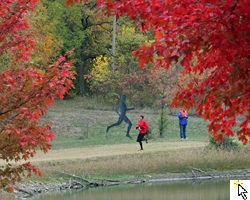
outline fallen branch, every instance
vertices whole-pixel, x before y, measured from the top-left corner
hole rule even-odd
[[[120,185],[122,183],[118,182],[111,182],[107,184],[104,186],[109,186]]]
[[[129,181],[129,183],[134,184],[138,184],[146,182],[146,180],[136,180],[134,181]]]
[[[210,176],[213,178],[214,178],[214,176],[200,169],[192,167],[193,166],[188,166],[191,168],[195,170]]]
[[[207,169],[215,172],[220,175],[222,174],[216,170],[209,168]]]
[[[75,180],[72,181],[77,184],[82,186],[83,188],[87,186],[83,184],[82,183]]]
[[[116,180],[106,179],[100,179],[96,178],[94,179],[103,181],[112,182],[122,182],[120,180]]]
[[[22,188],[17,187],[13,187],[20,192],[23,192],[30,195],[31,196],[35,195],[34,194],[33,192],[26,190]]]
[[[211,168],[207,168],[207,169],[218,173],[219,172]]]
[[[195,178],[196,176],[196,175],[192,169],[192,173]]]
[[[62,174],[63,174],[76,178],[80,179],[86,182],[91,183],[90,181],[81,177],[67,173],[58,171],[57,170],[53,170]]]

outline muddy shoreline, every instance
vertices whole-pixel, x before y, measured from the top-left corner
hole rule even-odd
[[[140,179],[126,180],[101,179],[89,180],[73,175],[70,175],[71,177],[68,182],[61,182],[45,184],[41,182],[34,181],[34,182],[30,181],[29,183],[22,182],[17,184],[17,187],[14,187],[14,194],[15,198],[19,200],[26,199],[32,199],[32,197],[42,195],[53,192],[67,190],[80,190],[97,187],[107,187],[117,185],[131,184],[154,183],[160,182],[183,181],[201,180],[216,179],[224,179],[239,178],[250,177],[250,170],[240,170],[217,172],[210,173],[197,169],[196,172],[189,173],[183,174],[170,174],[148,175],[144,175],[144,177]]]

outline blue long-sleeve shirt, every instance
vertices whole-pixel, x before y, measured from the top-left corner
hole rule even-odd
[[[179,123],[181,125],[187,125],[188,124],[187,117],[188,119],[188,113],[186,118],[186,116],[182,116],[181,113],[181,112],[178,113]],[[186,119],[184,119],[185,117]]]

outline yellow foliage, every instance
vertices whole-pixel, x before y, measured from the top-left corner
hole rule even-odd
[[[152,46],[150,45],[156,41],[157,40],[149,40],[145,41],[145,43],[146,46]]]
[[[93,68],[91,72],[91,76],[92,76],[94,80],[99,81],[101,82],[106,80],[111,71],[110,70],[109,59],[106,57],[100,56],[95,59],[95,63]]]
[[[135,33],[135,28],[133,27],[126,27],[124,24],[122,27],[122,35],[126,34],[127,33]]]
[[[46,8],[43,6],[42,2],[39,2],[37,7],[27,20],[30,26],[30,30],[31,30],[36,33],[30,38],[36,41],[35,45],[36,49],[31,53],[31,61],[34,65],[40,69],[46,69],[50,64],[54,63],[62,45],[62,42],[58,42],[58,41],[55,34],[54,35],[55,28],[54,24],[50,22],[48,17]]]

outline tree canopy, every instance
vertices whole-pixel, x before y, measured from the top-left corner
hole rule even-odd
[[[9,0],[7,1],[0,1],[0,57],[7,55],[9,63],[5,62],[4,71],[0,73],[0,131],[0,159],[4,160],[8,164],[0,166],[0,188],[4,188],[7,190],[12,191],[11,185],[15,184],[16,181],[20,181],[22,175],[30,176],[32,172],[41,175],[40,170],[29,163],[29,158],[34,156],[38,148],[42,149],[45,153],[51,148],[50,141],[52,141],[54,136],[50,130],[50,123],[39,124],[38,122],[41,116],[45,114],[49,106],[53,104],[55,98],[63,98],[63,95],[73,86],[72,81],[74,74],[71,70],[73,61],[66,62],[66,57],[70,56],[72,52],[69,52],[59,58],[57,62],[47,67],[46,72],[43,73],[29,62],[31,49],[35,49],[35,41],[31,40],[32,32],[24,31],[30,27],[25,19],[36,6],[36,0],[27,0],[21,1]],[[13,161],[17,162],[21,160],[27,161],[22,164],[13,163]]]

